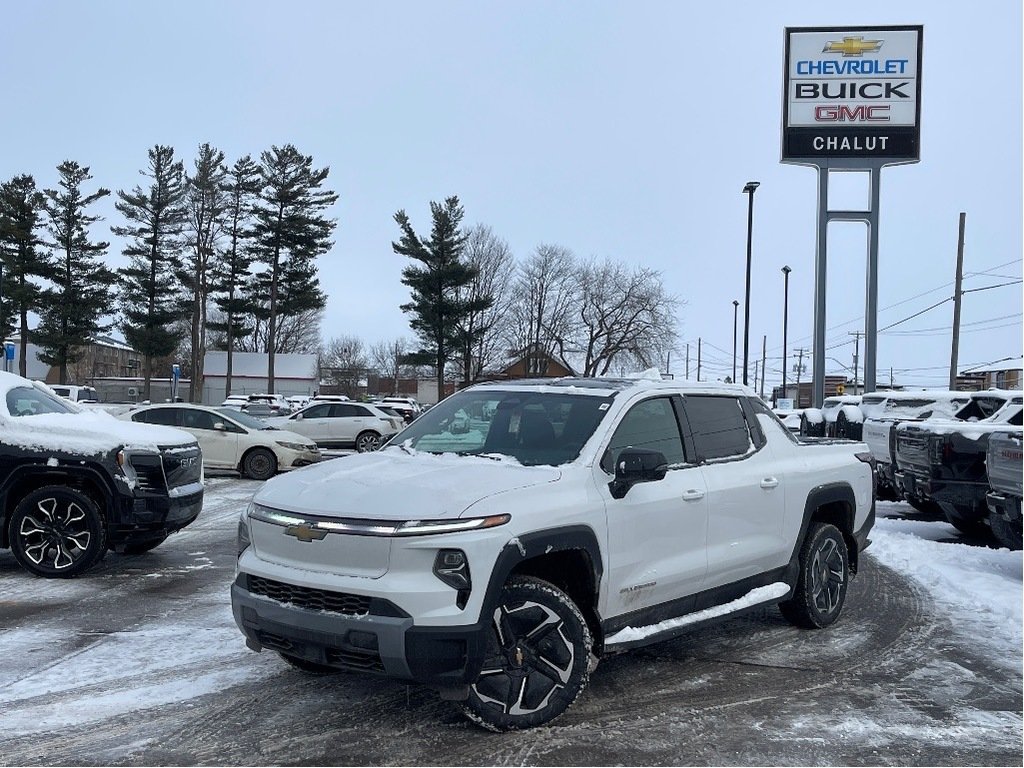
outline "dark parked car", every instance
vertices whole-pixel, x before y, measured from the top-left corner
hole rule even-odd
[[[202,453],[192,435],[165,427],[122,422],[103,412],[85,412],[41,385],[10,373],[0,373],[0,546],[10,548],[18,564],[33,574],[45,577],[71,577],[80,574],[99,561],[110,547],[127,554],[138,554],[157,547],[171,533],[189,525],[200,513],[203,497]]]

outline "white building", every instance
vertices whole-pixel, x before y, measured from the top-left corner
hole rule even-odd
[[[232,357],[232,374],[231,393],[226,392],[227,353],[223,351],[212,351],[205,354],[202,402],[206,404],[220,404],[230,394],[264,393],[268,391],[268,355],[264,353],[233,352]],[[314,354],[276,354],[275,359],[275,392],[286,396],[297,395],[311,396],[318,390],[318,356]]]

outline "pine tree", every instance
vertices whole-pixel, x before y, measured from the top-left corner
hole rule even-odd
[[[88,228],[102,217],[87,214],[85,209],[111,192],[103,187],[90,194],[83,194],[81,185],[92,178],[88,169],[73,161],[66,161],[57,166],[60,190],[46,189],[44,205],[48,229],[53,239],[55,252],[49,277],[55,287],[44,294],[40,322],[34,338],[41,348],[40,360],[59,369],[59,383],[68,384],[68,364],[80,360],[93,336],[109,329],[110,325],[101,319],[109,314],[114,274],[103,262],[109,242],[90,242]]]
[[[261,154],[261,170],[263,185],[255,211],[256,222],[254,232],[257,245],[256,257],[266,268],[256,275],[260,288],[269,301],[267,323],[268,391],[273,394],[275,385],[275,358],[279,317],[295,315],[324,307],[327,300],[319,285],[315,259],[333,246],[330,237],[337,222],[323,216],[323,211],[337,201],[338,194],[321,188],[329,173],[329,168],[313,169],[311,156],[304,156],[290,143],[282,148],[274,147]]]
[[[218,242],[223,232],[225,215],[228,199],[222,187],[227,171],[224,165],[224,154],[207,143],[200,145],[194,162],[195,174],[186,178],[186,195],[187,223],[185,229],[185,258],[175,272],[184,289],[184,312],[188,315],[191,334],[189,369],[190,377],[188,398],[190,402],[200,402],[203,386],[203,368],[206,345],[207,304],[213,278],[212,267]]]
[[[209,323],[210,330],[224,332],[227,355],[225,385],[225,394],[231,394],[233,353],[239,337],[253,330],[245,319],[256,312],[243,288],[250,276],[252,260],[251,248],[253,207],[255,199],[262,186],[259,167],[248,154],[235,162],[222,183],[222,188],[226,197],[225,224],[227,247],[216,254],[213,269],[214,302],[223,316],[223,323]]]
[[[130,259],[129,266],[120,270],[122,322],[121,327],[129,344],[143,355],[144,399],[150,399],[150,384],[154,359],[169,355],[177,349],[178,341],[173,325],[182,317],[174,274],[181,262],[182,232],[186,222],[184,167],[182,161],[174,161],[173,147],[157,145],[148,151],[148,169],[140,172],[151,181],[147,190],[136,185],[130,193],[120,189],[115,207],[128,221],[128,226],[112,227],[112,233],[129,240],[122,253]]]
[[[459,325],[469,313],[483,311],[493,300],[487,297],[460,298],[459,289],[469,285],[477,275],[477,270],[461,260],[468,236],[459,229],[465,212],[456,196],[446,198],[443,204],[431,202],[432,228],[430,239],[424,242],[415,233],[404,210],[397,211],[394,218],[402,230],[401,241],[391,243],[394,251],[420,262],[423,266],[409,265],[402,270],[402,282],[412,290],[412,301],[400,306],[403,311],[412,315],[410,326],[418,335],[423,346],[419,356],[431,356],[436,364],[438,400],[444,398],[444,375],[447,362],[457,347],[457,334]]]
[[[13,331],[15,317],[19,320],[20,336],[19,373],[25,377],[27,373],[27,346],[29,342],[28,313],[40,309],[43,291],[39,283],[31,278],[49,276],[47,255],[43,250],[44,244],[38,234],[42,221],[45,196],[36,187],[31,175],[19,175],[0,186],[0,263],[3,273],[0,289],[0,341]]]

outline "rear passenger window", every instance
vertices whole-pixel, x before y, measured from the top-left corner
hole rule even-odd
[[[739,401],[736,397],[724,396],[691,395],[684,398],[684,406],[693,434],[697,454],[700,459],[709,460],[746,455],[753,447],[745,418]]]
[[[174,426],[178,426],[180,423],[178,419],[178,409],[170,408],[158,408],[140,412],[133,417],[133,420],[152,424]]]

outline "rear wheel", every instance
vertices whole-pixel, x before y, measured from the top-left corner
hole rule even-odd
[[[966,515],[951,504],[941,502],[940,507],[948,522],[964,534],[971,537],[986,538],[990,535],[991,531],[985,519],[970,514]]]
[[[51,578],[69,578],[80,574],[99,561],[107,549],[105,524],[97,505],[81,491],[64,486],[48,486],[32,492],[20,501],[8,521],[8,536],[12,552],[19,565],[35,575]]]
[[[485,661],[478,680],[470,686],[468,699],[458,705],[467,717],[486,728],[496,731],[520,730],[544,724],[556,718],[568,708],[585,688],[589,678],[592,643],[590,631],[578,607],[565,593],[550,583],[529,577],[514,577],[503,588],[500,603],[494,612]]]
[[[806,628],[824,628],[838,619],[844,604],[848,584],[849,560],[847,547],[842,535],[836,527],[829,523],[812,523],[800,552],[798,581],[792,598],[779,604],[783,616],[793,624]]]
[[[357,436],[355,446],[357,451],[361,453],[364,452],[375,451],[379,449],[381,445],[381,437],[378,433],[371,431],[364,431]]]
[[[255,480],[268,480],[276,474],[277,468],[277,461],[275,455],[270,451],[264,448],[257,448],[250,451],[245,457],[243,461],[242,471],[245,476]]]

